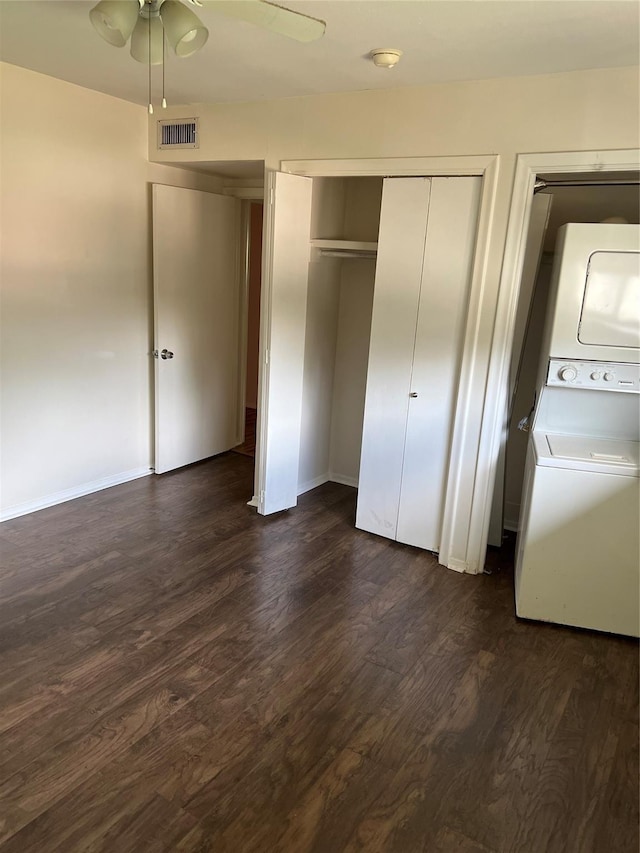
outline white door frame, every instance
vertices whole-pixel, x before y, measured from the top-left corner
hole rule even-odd
[[[485,400],[470,516],[468,521],[467,571],[481,571],[484,563],[499,450],[505,408],[509,369],[516,314],[536,174],[594,173],[599,175],[640,169],[640,149],[521,154],[517,156],[516,168],[498,296],[493,338],[489,361]]]
[[[448,484],[443,513],[443,525],[439,562],[452,569],[475,573],[482,571],[483,559],[469,560],[468,549],[461,552],[458,546],[460,539],[468,540],[468,517],[461,519],[459,495],[473,491],[479,459],[475,456],[474,443],[469,438],[469,425],[481,415],[472,408],[477,373],[487,349],[487,337],[493,331],[486,328],[484,305],[492,290],[487,284],[489,258],[493,232],[500,160],[499,155],[370,159],[281,161],[281,171],[310,177],[387,176],[479,176],[483,178],[476,245],[470,290],[468,313],[464,335],[463,350],[449,465]],[[263,304],[263,310],[268,317],[269,306]],[[257,481],[256,492],[265,486]],[[470,446],[473,457],[469,465]],[[268,253],[268,234],[265,245]]]

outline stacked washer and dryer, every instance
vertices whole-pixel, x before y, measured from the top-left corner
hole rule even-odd
[[[639,464],[640,382],[640,226],[623,224],[568,224],[559,230],[544,337],[535,413],[529,440],[515,571],[516,612],[521,617],[633,636],[640,636],[640,493]]]

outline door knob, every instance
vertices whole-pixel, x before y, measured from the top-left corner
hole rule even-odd
[[[162,350],[160,354],[161,358],[165,360],[174,358],[174,352],[170,351],[165,348],[165,349]]]
[[[418,393],[416,392],[410,392],[409,396],[412,398],[416,398],[418,397]]]

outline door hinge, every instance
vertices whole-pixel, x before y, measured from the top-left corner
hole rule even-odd
[[[268,365],[270,361],[270,356],[269,349],[265,349],[264,359],[265,363],[265,365]]]
[[[272,206],[274,202],[274,188],[272,187],[270,189],[269,198],[269,202]]]

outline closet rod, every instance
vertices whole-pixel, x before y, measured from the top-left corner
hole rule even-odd
[[[323,257],[330,257],[352,259],[356,258],[359,259],[375,259],[377,256],[375,252],[369,251],[346,250],[334,249],[326,249],[322,248],[318,250],[320,255]]]
[[[556,187],[586,187],[597,186],[601,187],[614,186],[640,186],[640,179],[630,180],[623,180],[625,179],[615,180],[600,181],[592,180],[566,180],[548,181],[537,178],[534,185],[534,194],[544,189]]]

